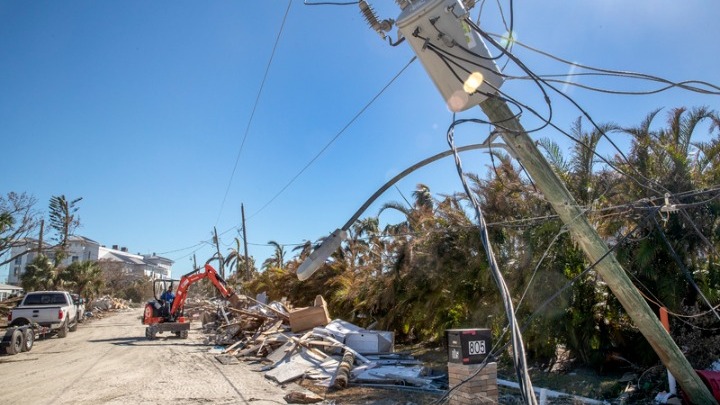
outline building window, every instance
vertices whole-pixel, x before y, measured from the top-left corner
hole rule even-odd
[[[16,265],[21,265],[22,263],[22,256],[15,258],[15,261],[14,261]]]
[[[19,266],[15,266],[14,269],[14,275],[15,277],[19,276],[20,272],[20,268]]]
[[[71,260],[73,263],[78,261],[79,260],[79,256],[72,256],[72,259]]]

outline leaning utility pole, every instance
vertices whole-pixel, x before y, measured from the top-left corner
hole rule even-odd
[[[627,276],[618,261],[578,207],[571,194],[557,176],[504,100],[496,96],[505,78],[495,63],[498,57],[492,57],[480,35],[481,30],[469,17],[468,11],[476,2],[465,0],[395,0],[401,11],[397,19],[380,20],[366,0],[358,1],[361,12],[370,26],[385,40],[395,24],[400,39],[396,42],[390,41],[394,46],[404,40],[410,45],[430,77],[445,99],[449,109],[454,112],[465,111],[479,104],[489,119],[499,130],[511,154],[518,159],[567,227],[573,238],[583,250],[614,294],[670,372],[674,375],[694,404],[718,404],[710,392]],[[338,247],[342,237],[334,237],[335,245],[325,245],[325,252]],[[508,53],[509,44],[505,46],[495,43],[497,47]],[[513,39],[510,32],[508,43]],[[526,400],[534,402],[532,397]]]
[[[567,227],[573,239],[584,251],[592,264],[597,262],[596,269],[658,355],[662,362],[677,380],[694,404],[717,404],[709,391],[628,277],[614,255],[609,253],[609,248],[590,224],[572,196],[553,170],[506,103],[498,97],[492,96],[479,105],[492,123],[503,123],[498,126],[502,137],[512,154],[525,168],[536,185],[553,207]]]

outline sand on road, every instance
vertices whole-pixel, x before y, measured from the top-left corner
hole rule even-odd
[[[144,335],[145,328],[140,322],[141,308],[120,312],[79,326],[78,330],[61,339],[54,337],[38,340],[31,351],[13,356],[0,355],[0,404],[197,404],[202,403],[225,404],[285,404],[283,397],[287,392],[244,363],[223,365],[208,351],[210,347],[202,343],[204,338],[199,329],[192,329],[188,339],[180,339],[166,332],[156,340],[147,340]]]

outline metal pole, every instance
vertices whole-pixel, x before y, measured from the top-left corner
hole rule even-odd
[[[220,251],[219,243],[219,239],[217,233],[216,227],[214,227],[214,241],[216,246],[220,272],[223,279],[225,279],[225,274],[224,267],[223,258]]]
[[[40,224],[39,238],[38,251],[38,255],[44,254],[43,253],[43,247],[44,219],[41,219]]]
[[[244,252],[245,262],[246,268],[244,277],[242,279],[247,282],[250,278],[250,266],[248,254],[248,245],[246,231],[246,226],[244,206],[245,205],[241,204],[242,224],[243,237],[244,247]]]
[[[598,272],[658,355],[665,366],[675,377],[694,404],[717,404],[707,387],[702,382],[699,377],[626,274],[614,255],[610,254],[601,260],[607,253],[608,247],[588,221],[565,186],[556,175],[551,167],[505,102],[497,97],[491,97],[479,104],[492,123],[497,123],[502,137],[514,155],[521,163],[567,227],[573,238],[584,251],[590,261],[594,263],[600,260],[596,267]]]

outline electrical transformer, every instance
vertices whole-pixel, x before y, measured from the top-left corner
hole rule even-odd
[[[445,100],[449,109],[454,112],[463,111],[475,106],[497,92],[503,81],[498,68],[479,34],[466,23],[467,12],[459,0],[421,0],[407,3],[398,17],[396,24],[400,33],[408,41]]]

